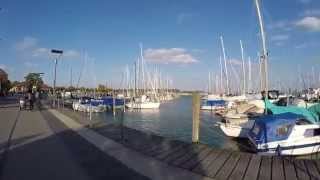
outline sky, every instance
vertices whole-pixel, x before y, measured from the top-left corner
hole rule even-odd
[[[92,87],[98,84],[107,84],[114,87],[120,87],[125,67],[128,66],[132,69],[134,63],[140,55],[139,43],[142,43],[144,58],[151,73],[157,67],[164,77],[169,77],[174,87],[185,90],[206,89],[209,72],[217,76],[220,72],[219,58],[222,54],[219,36],[223,36],[230,75],[233,80],[241,79],[241,60],[240,39],[243,43],[245,62],[250,58],[252,62],[252,86],[258,86],[257,80],[258,74],[258,54],[261,50],[261,43],[257,15],[253,0],[244,0],[240,1],[230,0],[85,0],[30,0],[26,1],[16,0],[2,0],[0,4],[0,67],[8,72],[10,80],[22,80],[28,72],[41,72],[45,73],[43,77],[47,84],[52,85],[53,79],[54,55],[50,54],[51,49],[60,49],[64,51],[63,56],[59,59],[57,71],[57,84],[61,86],[70,84],[72,76],[74,86],[79,80],[79,86],[87,86]],[[320,83],[320,0],[261,0],[262,14],[264,19],[269,57],[269,82],[271,86],[277,86],[278,82],[287,87],[297,87],[301,85],[303,78],[308,83]]]

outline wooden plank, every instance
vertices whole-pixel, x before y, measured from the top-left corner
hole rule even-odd
[[[240,154],[239,152],[235,152],[233,153],[232,153],[230,157],[223,166],[217,173],[216,178],[219,179],[227,179],[231,174],[233,170],[237,164],[239,159],[240,159]]]
[[[297,174],[298,179],[305,180],[311,179],[310,178],[309,176],[303,160],[295,160],[294,163]]]
[[[315,164],[313,160],[305,160],[305,165],[307,169],[311,180],[318,180],[320,179],[320,175]]]
[[[229,178],[231,180],[237,180],[242,179],[248,166],[251,156],[250,154],[245,153],[241,153],[240,158],[237,164]]]
[[[182,157],[188,154],[190,154],[194,151],[195,147],[196,146],[188,146],[188,147],[181,149],[178,150],[180,151],[177,151],[168,155],[167,157],[163,159],[163,161],[169,163],[169,164],[173,164],[173,162]]]
[[[214,151],[207,147],[205,147],[201,152],[195,155],[186,162],[180,165],[181,168],[184,168],[189,170],[193,169],[197,165],[213,151]]]
[[[206,175],[206,170],[209,166],[210,164],[214,162],[214,160],[224,151],[220,150],[216,150],[218,151],[211,151],[211,153],[202,160],[196,167],[192,169],[192,171],[200,174]]]
[[[145,148],[145,150],[142,150],[143,153],[149,155],[151,155],[154,151],[158,151],[158,150],[163,148],[162,144],[158,144],[158,145],[147,147],[149,148]]]
[[[165,150],[160,151],[156,154],[153,156],[157,159],[162,160],[164,159],[171,154],[181,150],[182,149],[184,149],[188,146],[185,144],[183,145],[181,145],[173,147],[168,149],[163,149]]]
[[[207,176],[212,177],[214,177],[221,168],[224,165],[231,155],[231,152],[229,151],[224,150],[223,153],[220,154],[214,162],[215,163],[210,164],[209,168],[208,166]]]
[[[281,157],[275,156],[274,155],[272,162],[272,179],[275,180],[283,180],[285,179],[284,174],[283,163],[283,159]]]
[[[156,156],[156,155],[165,151],[166,151],[173,149],[181,147],[179,146],[184,146],[187,144],[183,143],[179,143],[169,142],[166,142],[162,143],[152,149],[153,150],[146,153],[151,156]]]
[[[314,161],[319,173],[320,173],[320,159],[316,159],[318,160],[314,160]]]
[[[261,158],[261,156],[256,155],[252,155],[251,159],[246,172],[244,178],[244,180],[253,180],[257,179],[258,174],[260,166]]]
[[[183,164],[190,159],[201,152],[205,147],[203,146],[195,146],[195,148],[193,148],[191,152],[187,153],[183,156],[177,159],[172,162],[173,165],[180,166],[182,164]]]
[[[260,164],[259,178],[257,179],[266,180],[271,180],[271,176],[272,168],[271,170],[272,161],[272,157],[268,156],[262,156],[261,165]]]
[[[284,158],[284,168],[285,176],[286,180],[297,180],[297,175],[295,170],[294,163],[292,158]]]

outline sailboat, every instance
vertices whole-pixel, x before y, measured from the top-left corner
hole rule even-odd
[[[245,111],[239,112],[233,112],[225,115],[227,116],[224,121],[223,121],[219,124],[220,128],[227,136],[238,137],[247,137],[247,134],[252,127],[255,121],[248,113],[244,114]],[[266,46],[264,27],[260,10],[260,8],[258,0],[255,0],[255,3],[257,11],[262,42],[263,55],[260,57],[261,61],[260,66],[261,64],[261,90],[265,92],[266,92],[264,98],[268,99],[269,93],[268,89],[267,68],[267,58],[268,56]],[[257,100],[255,101],[251,101],[251,106],[250,104],[244,109],[249,110],[258,107],[259,114],[261,115],[264,113],[260,110],[265,110],[262,104],[265,102],[261,100]],[[242,41],[240,41],[241,50],[242,58],[243,60],[243,50]]]
[[[134,66],[135,70],[134,75],[135,73],[134,86],[134,97],[131,98],[131,101],[126,104],[126,107],[133,109],[158,109],[160,106],[160,102],[156,92],[156,90],[154,86],[150,81],[151,81],[151,77],[145,67],[143,55],[143,48],[141,43],[140,46],[140,62],[138,58],[139,69],[139,73],[137,74],[137,65],[136,61]],[[140,90],[142,90],[138,94],[137,87],[137,75],[139,74],[139,84],[142,86]],[[152,92],[150,94],[149,91],[146,91],[146,85],[150,84]]]

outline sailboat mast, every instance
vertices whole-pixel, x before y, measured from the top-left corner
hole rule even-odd
[[[224,89],[223,91],[223,72],[222,61],[222,57],[221,56],[219,57],[220,63],[220,93],[223,93]]]
[[[144,64],[143,49],[143,45],[144,44],[140,43],[140,50],[141,64],[141,69],[142,73],[141,71],[142,77],[142,91],[144,94],[145,90],[145,77],[144,68]]]
[[[242,94],[244,95],[246,92],[246,78],[245,67],[244,52],[242,41],[240,39],[241,54],[242,61],[242,65],[243,77],[242,76],[243,80],[243,85]]]
[[[72,68],[71,66],[70,75],[70,87],[72,87],[73,81],[72,76],[73,72],[72,74]]]
[[[136,97],[137,85],[137,63],[135,60],[134,65],[134,77],[135,75],[134,82],[134,97]]]
[[[211,74],[209,71],[208,79],[209,83],[208,81],[208,92],[210,95],[211,91]]]
[[[220,38],[222,48],[224,61],[225,71],[226,81],[227,91],[227,95],[228,95],[230,94],[229,81],[228,73],[227,64],[225,49],[224,44],[223,38],[221,35]]]
[[[261,59],[261,67],[262,73],[261,80],[262,90],[264,90],[267,94],[268,90],[268,76],[267,59],[268,55],[266,45],[266,41],[264,28],[263,19],[261,13],[259,1],[261,0],[255,0],[255,3],[258,16],[259,20],[260,30],[262,42],[263,52],[262,56],[260,57]]]
[[[249,72],[248,79],[248,91],[251,92],[252,88],[251,90],[252,86],[252,76],[251,61],[251,57],[249,57],[248,60],[248,74]]]

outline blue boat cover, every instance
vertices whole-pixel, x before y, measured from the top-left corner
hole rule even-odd
[[[287,112],[289,113],[285,113],[273,115],[269,115],[263,116],[256,120],[254,125],[252,129],[249,132],[249,136],[256,141],[257,144],[265,143],[270,142],[279,141],[287,139],[291,132],[293,127],[298,119],[304,118],[304,116],[293,113]]]
[[[202,104],[209,106],[225,106],[226,102],[223,100],[204,100],[206,101]]]
[[[294,106],[278,106],[271,103],[270,101],[266,100],[265,101],[265,106],[268,112],[274,115],[286,113],[292,113],[303,116],[312,123],[319,123],[319,116],[316,110],[320,113],[320,106],[317,106],[317,105],[311,110],[309,109],[313,107],[311,107],[308,109],[300,107]]]
[[[89,104],[90,102],[92,106],[104,105],[109,106],[113,106],[113,98],[111,97],[105,97],[101,99],[90,99]],[[115,105],[118,106],[124,105],[124,101],[125,100],[116,98],[115,101]]]

